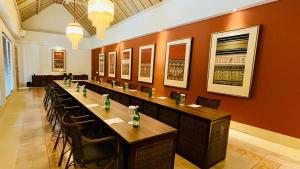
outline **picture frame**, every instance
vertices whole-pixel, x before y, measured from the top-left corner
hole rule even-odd
[[[131,80],[131,76],[132,72],[131,74],[132,66],[132,48],[127,48],[129,49],[123,49],[121,52],[121,79],[130,80]]]
[[[66,50],[64,50],[52,49],[52,72],[66,72]]]
[[[117,65],[116,67],[117,63],[117,52],[115,51],[111,52],[109,52],[108,55],[108,77],[115,78],[116,78],[116,69]]]
[[[208,76],[207,87],[207,91],[209,92],[222,94],[241,97],[249,98],[250,97],[254,68],[255,64],[256,52],[259,35],[260,25],[251,27],[238,29],[222,32],[212,33],[211,37],[211,41],[210,54]]]
[[[104,53],[100,53],[99,56],[99,76],[105,76],[105,54]]]
[[[187,38],[173,41],[167,42],[167,45],[165,59],[165,68],[164,81],[164,85],[169,86],[181,88],[187,88],[188,84],[189,73],[191,53],[192,41],[192,37]]]
[[[150,44],[152,45],[148,45],[139,47],[139,58],[138,77],[138,81],[148,83],[153,83],[154,71],[155,52],[155,44]]]

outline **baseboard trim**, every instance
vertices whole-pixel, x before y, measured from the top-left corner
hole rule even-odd
[[[233,121],[231,121],[230,128],[247,134],[264,139],[272,142],[280,144],[286,146],[296,149],[298,149],[300,152],[300,139],[293,137],[285,135],[271,131],[248,125],[241,123]]]

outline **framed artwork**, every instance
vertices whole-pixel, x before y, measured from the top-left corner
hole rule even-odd
[[[187,38],[185,39],[184,39],[173,41],[167,43],[166,55],[165,68],[164,81],[164,85],[182,88],[187,88],[188,83],[189,71],[190,58],[191,52],[192,38]]]
[[[117,52],[115,51],[113,52],[109,52],[108,55],[108,77],[110,77],[115,78],[116,76],[116,66],[117,62],[116,64],[117,58],[116,59],[117,55]]]
[[[105,74],[105,55],[106,54],[103,53],[99,54],[99,74],[100,76],[104,76]]]
[[[140,47],[139,50],[139,62],[138,77],[138,81],[149,83],[152,83],[153,81],[154,60],[155,50],[155,45],[153,44],[154,45],[149,45]]]
[[[66,72],[66,50],[59,50],[53,49],[52,52],[52,71],[55,72]]]
[[[234,30],[223,32],[213,33],[211,37],[211,44],[209,64],[208,77],[207,91],[217,93],[236,96],[249,98],[251,89],[253,72],[254,68],[256,52],[257,45],[259,32],[259,26],[252,27]]]
[[[130,49],[123,49],[121,52],[121,79],[131,80],[131,72],[132,56],[132,48],[128,48]]]

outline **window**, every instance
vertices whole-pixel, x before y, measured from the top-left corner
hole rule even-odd
[[[6,34],[2,34],[3,42],[4,61],[4,74],[5,86],[6,96],[9,96],[11,92],[13,89],[13,83],[14,85],[13,78],[13,73],[12,58],[11,41],[4,35]]]

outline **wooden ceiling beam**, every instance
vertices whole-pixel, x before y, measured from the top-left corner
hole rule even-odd
[[[114,2],[116,9],[115,7],[115,11],[120,11],[118,12],[122,14],[121,15],[125,18],[130,17],[127,15],[126,14],[121,8],[117,1],[114,0],[113,2]]]
[[[132,2],[136,7],[138,9],[138,13],[139,12],[145,9],[145,8],[142,3],[138,0],[132,0]]]
[[[157,4],[163,1],[161,0],[148,0],[151,4],[152,6]]]
[[[122,3],[124,3],[124,7],[128,9],[126,10],[129,10],[132,16],[133,15],[135,14],[139,11],[136,11],[136,10],[129,0],[121,0]]]
[[[152,6],[151,2],[148,0],[139,0],[143,5],[145,9],[146,9]]]
[[[36,6],[38,6],[37,9],[37,14],[39,14],[40,10],[41,0],[37,0],[38,5]]]
[[[33,3],[36,3],[36,0],[27,0],[25,1],[19,5],[18,6],[19,9],[22,9],[27,6]]]
[[[29,9],[33,8],[33,6],[36,6],[36,2],[29,4],[28,5],[23,7],[24,8],[19,8],[20,13],[21,12],[24,12],[25,10],[25,12]]]

